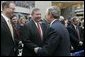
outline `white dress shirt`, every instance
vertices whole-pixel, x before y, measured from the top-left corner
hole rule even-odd
[[[9,18],[2,13],[1,15],[2,15],[6,22],[10,30],[12,37],[13,41],[14,39],[13,28]]]

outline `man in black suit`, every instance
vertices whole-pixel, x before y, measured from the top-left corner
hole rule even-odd
[[[46,19],[49,24],[50,22],[50,27],[54,29],[55,30],[57,34],[55,34],[60,36],[58,37],[55,36],[54,38],[50,38],[45,42],[48,44],[44,44],[44,46],[36,50],[38,51],[36,53],[40,56],[70,56],[70,39],[69,34],[67,30],[63,24],[61,24],[61,22],[59,20],[60,13],[60,9],[57,7],[51,7],[47,9],[46,14],[46,18],[48,19]]]
[[[74,50],[78,50],[79,49],[79,45],[80,47],[83,43],[83,42],[79,40],[81,39],[80,36],[80,28],[78,24],[79,22],[78,17],[75,16],[71,18],[71,24],[67,26],[68,32],[69,30],[71,44]]]
[[[15,46],[15,42],[14,35],[15,37],[14,32],[11,22],[11,20],[10,20],[13,15],[14,10],[15,8],[15,4],[12,2],[7,1],[9,2],[4,2],[2,3],[2,7],[1,20],[1,56],[15,56],[16,54],[15,55],[16,47],[15,49],[16,44]]]
[[[36,56],[37,55],[34,51],[38,48],[42,47],[45,43],[46,40],[50,37],[54,38],[55,36],[53,35],[56,35],[54,31],[51,31],[53,30],[48,28],[50,27],[48,27],[43,23],[41,21],[41,16],[40,9],[36,8],[34,9],[33,9],[32,13],[32,17],[31,21],[28,22],[30,23],[25,24],[25,26],[21,29],[22,33],[21,32],[22,36],[22,40],[24,45],[23,52],[23,56]],[[40,28],[39,29],[39,27],[40,27]],[[51,34],[52,34],[52,35],[51,36]]]

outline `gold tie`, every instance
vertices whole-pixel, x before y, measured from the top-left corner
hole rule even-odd
[[[10,20],[8,20],[8,21],[9,24],[8,24],[12,37],[14,41],[13,29],[12,25]]]

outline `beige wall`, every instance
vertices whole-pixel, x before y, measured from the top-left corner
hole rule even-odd
[[[35,7],[36,7],[40,8],[41,12],[41,15],[43,19],[45,15],[45,13],[47,8],[51,6],[51,1],[36,1],[35,3]]]

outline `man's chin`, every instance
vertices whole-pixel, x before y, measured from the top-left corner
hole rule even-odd
[[[14,15],[10,15],[10,18],[14,17],[12,16]]]

